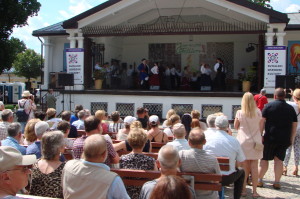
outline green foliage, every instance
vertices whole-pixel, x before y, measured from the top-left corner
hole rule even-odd
[[[106,70],[103,68],[99,69],[101,70],[95,70],[93,75],[95,80],[100,79],[104,80],[103,79],[105,78]]]
[[[7,105],[5,105],[5,109],[9,109],[14,110],[16,106],[17,109],[17,105],[9,104]]]
[[[251,66],[244,72],[246,73],[239,73],[238,76],[240,81],[251,81],[251,82],[255,80],[256,78],[256,68],[255,66]]]
[[[41,61],[41,55],[37,54],[34,50],[30,49],[26,49],[25,52],[18,54],[14,63],[15,73],[17,76],[21,76],[26,78],[28,81],[29,82],[31,78],[37,78],[41,73],[41,67],[40,69]]]
[[[25,51],[26,50],[26,46],[24,42],[19,40],[19,39],[12,37],[11,38],[11,39],[6,42],[4,42],[2,47],[0,50],[0,75],[5,69],[9,70],[12,66],[12,64],[16,58],[17,54],[18,54]]]
[[[249,1],[257,4],[264,7],[272,9],[272,6],[270,4],[270,0],[247,0]]]

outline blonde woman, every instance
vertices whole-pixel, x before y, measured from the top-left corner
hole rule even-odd
[[[245,171],[245,176],[248,176],[251,171],[252,178],[253,190],[252,197],[260,197],[256,190],[258,182],[258,160],[263,157],[263,151],[256,150],[254,147],[256,143],[262,143],[262,139],[260,129],[260,123],[262,122],[262,118],[261,111],[257,107],[253,96],[250,92],[246,92],[243,96],[241,103],[241,110],[237,111],[234,123],[234,128],[238,130],[237,138],[241,146],[246,158],[242,165]],[[242,196],[247,196],[246,189],[246,185],[247,177],[245,177],[243,189]]]
[[[168,127],[167,122],[168,120],[171,116],[176,114],[176,111],[174,109],[170,109],[167,113],[166,116],[166,120],[163,122],[162,127],[164,128]]]
[[[103,134],[106,134],[108,131],[108,123],[104,122],[104,121],[106,118],[106,112],[103,110],[97,110],[95,113],[95,117],[99,119],[101,121],[101,125],[103,132]]]
[[[24,134],[25,139],[24,142],[25,145],[29,145],[33,143],[37,140],[37,137],[35,133],[35,126],[37,122],[42,121],[39,119],[34,119],[36,118],[29,120],[27,123],[25,127]]]
[[[289,161],[291,155],[292,147],[294,148],[294,160],[295,164],[294,169],[292,173],[293,175],[298,176],[298,169],[300,154],[300,112],[300,89],[296,89],[295,91],[291,93],[293,97],[294,102],[286,102],[289,104],[294,108],[297,115],[298,125],[297,123],[296,135],[294,139],[294,143],[287,149],[286,154],[283,165],[284,165],[283,172],[284,175],[288,174],[287,173],[287,168]]]
[[[164,129],[164,133],[168,135],[166,136],[173,137],[174,137],[172,130],[172,127],[176,124],[181,122],[180,117],[179,115],[175,114],[173,115],[168,119],[166,124],[168,127]]]

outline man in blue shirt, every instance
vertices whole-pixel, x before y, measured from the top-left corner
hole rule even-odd
[[[4,146],[9,146],[14,148],[21,152],[22,155],[26,155],[26,149],[25,147],[20,145],[19,143],[21,139],[22,134],[21,133],[21,124],[17,122],[14,122],[9,125],[7,129],[8,137],[4,140],[1,141],[1,145]]]

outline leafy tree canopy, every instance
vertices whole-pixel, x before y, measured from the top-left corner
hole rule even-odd
[[[17,76],[21,76],[26,78],[28,81],[29,82],[31,78],[36,78],[41,75],[41,70],[40,66],[41,60],[41,55],[35,52],[34,50],[30,49],[26,49],[23,53],[19,53],[17,56],[15,61],[14,62],[15,73]]]
[[[272,6],[270,4],[270,0],[247,0],[254,3],[255,3],[264,7],[272,9]]]
[[[0,11],[1,15],[0,20],[0,36],[1,40],[9,39],[8,38],[13,30],[14,26],[21,27],[25,25],[27,25],[27,20],[29,16],[33,16],[37,15],[41,5],[37,0],[0,0]]]

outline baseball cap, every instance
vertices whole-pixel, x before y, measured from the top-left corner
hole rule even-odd
[[[124,123],[131,125],[132,123],[133,122],[137,120],[136,118],[131,116],[128,116],[124,118]]]
[[[159,119],[160,118],[156,115],[153,115],[149,117],[149,122],[152,123],[158,123]]]
[[[0,172],[3,172],[8,170],[14,167],[15,166],[26,166],[34,164],[36,161],[36,155],[23,155],[16,149],[12,147],[6,146],[1,146],[0,149]]]

